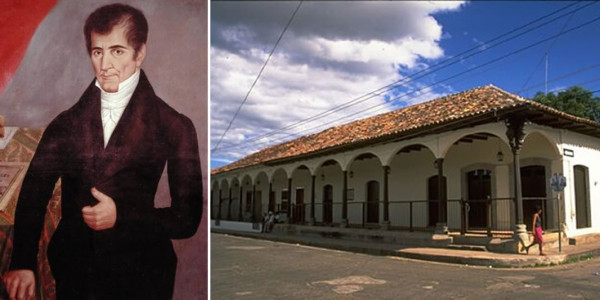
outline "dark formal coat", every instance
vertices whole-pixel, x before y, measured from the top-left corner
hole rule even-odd
[[[100,91],[92,82],[75,105],[57,116],[47,127],[30,165],[23,183],[17,206],[14,234],[14,248],[10,269],[36,269],[38,245],[47,205],[56,182],[60,179],[62,190],[62,217],[48,247],[48,255],[52,271],[57,283],[58,299],[171,299],[177,261],[170,239],[188,238],[196,232],[202,215],[202,182],[197,137],[193,124],[188,118],[177,112],[156,96],[143,70],[139,81],[131,99],[105,148],[101,118]],[[81,210],[84,206],[97,204],[90,191],[93,187],[110,196],[116,204],[117,218],[114,228],[95,232],[84,223]],[[154,208],[155,192],[166,164],[172,206],[164,208]]]

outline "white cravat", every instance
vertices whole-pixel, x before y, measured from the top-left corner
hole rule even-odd
[[[127,105],[128,104],[139,81],[140,70],[137,70],[134,74],[124,81],[119,84],[118,92],[110,93],[104,91],[97,80],[95,84],[101,91],[101,114],[103,127],[104,147],[106,147],[111,136]]]

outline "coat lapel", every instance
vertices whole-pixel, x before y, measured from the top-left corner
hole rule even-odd
[[[99,138],[101,147],[97,171],[99,183],[109,180],[111,176],[128,165],[133,157],[144,132],[145,127],[144,122],[148,109],[149,101],[153,96],[153,91],[143,72],[141,73],[139,83],[112,134],[105,149],[103,146],[103,132],[100,126]],[[100,109],[96,114],[100,117]]]

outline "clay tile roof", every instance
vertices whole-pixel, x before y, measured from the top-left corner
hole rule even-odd
[[[308,135],[263,149],[225,166],[215,169],[211,173],[216,174],[237,169],[291,158],[331,149],[335,149],[371,141],[383,140],[387,137],[397,138],[410,133],[422,131],[427,128],[444,126],[449,123],[458,122],[491,113],[525,107],[529,107],[578,122],[598,125],[597,123],[584,119],[572,116],[541,104],[507,92],[493,85],[487,85],[436,99],[426,102],[330,128],[320,132]]]

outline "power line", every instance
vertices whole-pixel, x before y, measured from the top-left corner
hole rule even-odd
[[[550,50],[554,45],[558,39],[558,38],[552,41],[552,42],[546,50],[544,55],[543,55],[538,63],[529,76],[524,84],[523,83],[522,89],[528,84],[536,70],[541,64],[544,60],[544,58],[548,59],[547,58],[548,53]],[[566,27],[574,15],[576,11],[573,11],[561,29],[560,32],[562,32]]]
[[[569,73],[553,78],[552,79],[547,82],[549,83],[554,82],[562,79],[567,78],[586,71],[600,67],[600,63],[584,67]],[[539,84],[533,85],[526,88],[523,88],[515,93],[520,94],[526,91],[528,91],[537,87],[544,84],[545,83],[541,83]]]
[[[272,49],[263,65],[260,70],[257,76],[243,100],[230,121],[226,129],[221,136],[215,147],[214,147],[212,151],[215,151],[218,147],[226,134],[230,128],[233,122],[236,118],[242,107],[246,102],[255,85],[259,79],[266,66],[278,45],[298,11],[303,1],[301,0],[288,21],[283,30]]]
[[[578,29],[593,23],[599,21],[600,17],[592,19],[592,20],[556,34],[504,55],[491,60],[487,62],[441,80],[437,82],[413,91],[407,92],[392,99],[388,102],[375,105],[346,116],[340,119],[320,124],[316,126],[299,131],[301,132],[310,131],[322,127],[327,126],[333,123],[352,118],[358,114],[397,101],[401,98],[437,85],[468,73],[506,58],[524,51],[550,40]],[[247,147],[253,145],[258,145],[270,143],[261,142],[251,143],[244,142],[246,143],[233,145],[225,149],[231,149],[240,148],[237,146],[242,146]],[[282,141],[291,136],[299,134],[298,132],[293,134],[288,134],[282,138],[274,139]]]
[[[404,78],[368,93],[342,104],[284,127],[277,129],[265,134],[246,139],[243,143],[245,146],[249,142],[259,140],[287,130],[295,128],[314,120],[330,115],[334,113],[358,104],[396,88],[401,84],[405,84],[426,76],[442,69],[446,68],[463,60],[489,50],[499,45],[509,41],[555,21],[591,5],[595,4],[595,1],[574,9],[570,11],[509,38],[499,41],[501,39],[529,26],[578,4],[580,2],[575,2],[520,26],[485,42],[484,44],[489,46],[485,49],[481,49],[481,45],[477,45],[454,56]],[[463,57],[464,55],[478,48],[480,50]],[[234,144],[233,147],[242,144]],[[296,134],[287,134],[289,136]],[[213,151],[217,150],[216,146]]]

